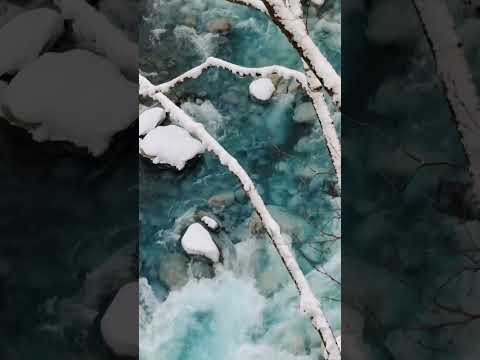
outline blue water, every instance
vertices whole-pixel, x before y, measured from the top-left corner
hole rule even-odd
[[[320,342],[309,321],[298,312],[298,296],[269,239],[252,225],[252,209],[235,178],[210,154],[205,154],[198,160],[193,162],[181,173],[161,169],[145,161],[140,164],[140,219],[141,223],[140,272],[149,282],[142,292],[151,294],[141,306],[148,316],[142,317],[140,336],[141,359],[183,360],[258,359],[319,359]],[[340,233],[339,211],[340,201],[328,194],[329,184],[334,181],[333,170],[318,123],[298,124],[292,120],[296,106],[309,100],[301,91],[283,91],[266,104],[255,103],[248,96],[249,78],[241,79],[225,71],[211,70],[195,80],[183,84],[171,97],[198,121],[202,123],[242,165],[250,175],[287,236],[291,238],[299,261],[322,302],[328,317],[337,331],[340,326],[340,286],[312,268],[324,266],[338,281],[340,276],[340,241],[328,235]],[[200,63],[208,56],[214,56],[246,66],[282,65],[302,69],[298,56],[277,28],[262,15],[248,9],[222,1],[169,1],[147,0],[140,31],[141,67],[153,83],[165,81]],[[187,257],[181,248],[179,240],[185,228],[204,214],[214,217],[222,224],[222,232],[212,235],[223,252],[223,263],[214,267]],[[324,7],[322,21],[310,10],[309,27],[314,40],[340,72],[340,11],[338,2],[330,2]],[[216,18],[228,19],[232,29],[226,36],[207,33],[207,23]]]

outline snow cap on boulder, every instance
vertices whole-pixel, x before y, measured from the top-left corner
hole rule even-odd
[[[142,112],[139,117],[139,136],[146,135],[149,131],[153,130],[156,126],[161,124],[164,120],[166,116],[165,112],[162,108],[154,107],[155,108],[148,109]]]
[[[181,171],[185,166],[187,161],[204,152],[205,148],[201,142],[191,136],[187,131],[180,127],[175,125],[157,127],[149,132],[140,142],[140,149],[144,156],[151,158],[153,164],[163,164],[172,166]]]
[[[267,78],[260,78],[250,83],[249,90],[250,93],[253,98],[260,101],[267,101],[271,99],[275,90],[275,86],[271,80]]]
[[[181,240],[182,246],[186,253],[190,255],[196,255],[203,256],[209,259],[215,263],[219,261],[220,257],[220,252],[218,248],[212,238],[210,234],[202,225],[198,223],[194,223],[188,227],[186,231]]]

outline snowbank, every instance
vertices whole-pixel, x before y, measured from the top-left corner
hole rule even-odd
[[[139,136],[145,135],[150,131],[154,129],[157,125],[161,124],[164,120],[166,115],[164,110],[158,107],[156,107],[144,111],[140,114],[139,119]]]
[[[26,12],[14,18],[0,29],[0,49],[2,49],[2,54],[0,57],[0,76],[6,73],[12,73],[18,71],[38,57],[41,51],[46,49],[50,45],[60,36],[63,31],[63,20],[59,13],[52,10],[44,8],[40,8]]]
[[[193,223],[195,224],[190,225],[181,240],[182,246],[186,253],[190,255],[200,255],[206,257],[211,260],[215,263],[219,261],[220,253],[216,245],[213,241],[209,233],[203,226],[198,223]]]
[[[272,96],[275,90],[275,88],[271,80],[267,78],[262,78],[253,81],[249,87],[249,91],[252,97],[258,100],[263,101],[268,101]]]
[[[143,154],[152,159],[153,164],[166,164],[174,167],[179,170],[183,169],[187,161],[204,152],[204,147],[199,141],[194,138],[185,130],[175,125],[168,125],[155,128],[146,135],[140,142],[140,149]]]

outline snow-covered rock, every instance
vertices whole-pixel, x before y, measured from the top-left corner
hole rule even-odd
[[[312,4],[315,6],[319,7],[323,7],[323,6],[325,2],[325,0],[312,0]]]
[[[183,169],[187,161],[204,152],[205,149],[202,143],[191,136],[187,131],[180,127],[175,125],[167,125],[158,127],[149,132],[140,142],[140,150],[145,156],[151,158],[154,164],[164,164],[172,166],[179,170]]]
[[[104,341],[115,354],[119,356],[138,356],[138,320],[139,322],[138,311],[133,311],[139,308],[139,286],[138,282],[133,282],[123,286],[116,295],[113,301],[109,306],[101,321],[101,331]]]
[[[30,63],[38,57],[41,51],[43,51],[57,39],[63,31],[63,20],[58,12],[45,8],[41,8],[26,12],[15,17],[0,29],[0,47],[2,54],[0,57],[0,76],[6,73],[14,73]]]
[[[314,108],[311,102],[306,102],[296,106],[293,117],[293,120],[298,123],[312,123],[316,120],[317,116]]]
[[[275,90],[275,86],[271,80],[267,78],[260,78],[251,82],[249,87],[249,91],[252,97],[258,100],[263,101],[268,101],[272,96]]]
[[[203,256],[209,259],[215,263],[219,261],[220,257],[220,252],[218,248],[209,233],[202,225],[198,223],[194,223],[188,227],[186,231],[181,240],[182,246],[186,253],[190,255],[198,255]]]
[[[185,285],[188,281],[188,264],[189,260],[186,255],[182,254],[168,254],[170,255],[163,256],[158,266],[157,273],[157,277],[160,282],[164,285],[171,290],[179,289]]]
[[[215,220],[208,216],[203,216],[201,219],[201,220],[206,226],[212,230],[217,230],[219,226],[217,222]]]
[[[153,108],[149,109],[142,112],[139,117],[139,136],[146,135],[149,131],[153,130],[156,126],[160,124],[164,121],[166,114],[163,109],[158,107]]]
[[[137,84],[127,81],[116,67],[106,59],[85,50],[74,50],[62,53],[46,53],[19,72],[10,83],[5,93],[4,100],[7,108],[17,122],[29,129],[36,141],[67,141],[81,147],[85,147],[94,155],[99,155],[106,150],[113,135],[129,126],[137,118],[138,88]]]

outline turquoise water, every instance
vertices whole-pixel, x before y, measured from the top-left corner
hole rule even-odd
[[[299,313],[297,292],[269,240],[252,219],[253,211],[235,178],[210,154],[205,154],[180,173],[158,168],[146,161],[140,163],[140,220],[141,224],[140,273],[149,283],[142,288],[141,312],[140,343],[141,359],[189,360],[252,359],[306,360],[319,358],[320,342],[309,321]],[[312,268],[323,267],[338,280],[340,276],[340,241],[329,234],[340,234],[340,200],[328,194],[333,178],[333,170],[317,121],[301,125],[293,121],[294,108],[308,100],[301,91],[281,91],[267,104],[256,103],[248,97],[249,78],[241,79],[225,71],[212,70],[195,80],[182,85],[171,97],[197,120],[201,122],[243,166],[250,175],[284,231],[292,241],[298,259],[322,302],[328,317],[337,331],[340,327],[340,286]],[[153,83],[165,81],[200,63],[208,56],[214,56],[246,66],[282,65],[300,69],[300,61],[296,53],[275,26],[255,11],[222,1],[162,1],[150,0],[146,2],[140,36],[142,69]],[[222,230],[212,236],[222,251],[223,263],[214,267],[204,261],[187,257],[181,248],[179,239],[186,227],[206,213],[221,222]],[[309,26],[312,36],[336,68],[340,72],[340,11],[338,2],[327,2],[321,21],[310,8]],[[232,26],[227,35],[215,35],[207,32],[209,21],[219,18],[226,19]]]

